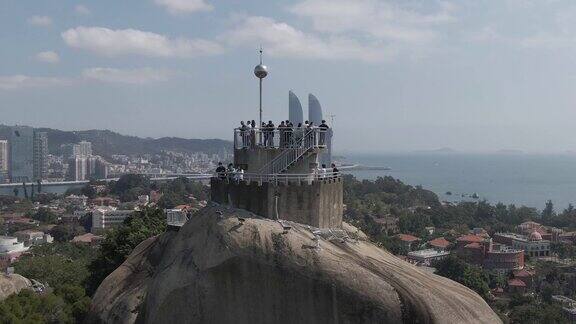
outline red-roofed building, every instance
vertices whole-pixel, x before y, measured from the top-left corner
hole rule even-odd
[[[503,288],[499,287],[497,287],[493,289],[492,288],[491,292],[495,297],[499,297],[503,295],[504,293],[504,292]]]
[[[494,271],[500,274],[504,275],[509,273],[510,271],[524,269],[524,251],[507,246],[495,243],[496,244],[492,244],[492,248],[487,252],[485,260],[483,265],[485,269]]]
[[[576,244],[576,231],[572,232],[570,232],[564,233],[559,235],[559,239],[562,243],[569,244]]]
[[[514,276],[514,278],[523,281],[528,289],[530,289],[533,285],[533,283],[534,273],[531,272],[524,269],[516,271],[513,272]]]
[[[90,204],[94,206],[113,206],[117,207],[119,204],[119,200],[111,197],[96,197],[90,201]]]
[[[491,243],[491,239],[479,235],[469,234],[460,237],[456,239],[456,252],[463,258],[467,261],[474,264],[478,265],[482,265],[487,252],[490,250]]]
[[[403,246],[407,251],[412,251],[413,247],[420,241],[420,238],[407,234],[397,234],[395,237]]]
[[[95,235],[91,233],[88,233],[76,236],[72,239],[72,243],[83,244],[93,245],[97,245],[103,240],[103,236]]]
[[[518,293],[522,294],[525,293],[526,289],[526,285],[522,280],[513,278],[515,279],[512,279],[508,280],[508,292],[511,293]]]
[[[485,253],[483,245],[477,242],[473,242],[466,245],[459,250],[460,256],[469,262],[478,265],[482,265],[485,255]]]
[[[429,246],[435,249],[440,250],[447,250],[451,244],[451,242],[450,242],[443,237],[441,237],[432,240],[428,242]]]
[[[458,245],[461,246],[467,245],[467,244],[475,242],[480,243],[484,242],[486,239],[486,237],[479,235],[471,234],[467,234],[469,235],[464,235],[456,239]]]

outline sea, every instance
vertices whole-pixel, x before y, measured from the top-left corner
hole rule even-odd
[[[547,200],[552,200],[556,211],[560,212],[571,203],[576,205],[576,155],[487,154],[423,153],[367,154],[346,155],[341,161],[347,164],[359,164],[373,169],[348,170],[344,171],[353,175],[358,179],[375,179],[381,176],[391,176],[413,186],[419,185],[436,193],[441,201],[459,202],[464,201],[486,200],[492,203],[501,202],[507,204],[521,205],[543,209]],[[476,194],[478,199],[472,198]]]

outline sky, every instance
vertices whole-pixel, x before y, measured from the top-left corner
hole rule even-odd
[[[572,0],[302,0],[291,1],[219,0],[0,0],[0,124],[21,124],[67,130],[108,129],[125,134],[147,137],[221,138],[232,139],[232,130],[241,120],[258,119],[258,82],[252,71],[258,60],[258,47],[262,46],[269,75],[264,81],[264,119],[280,120],[288,117],[288,91],[293,89],[306,109],[308,92],[318,96],[326,116],[334,115],[335,149],[339,152],[401,152],[448,147],[459,151],[478,152],[513,150],[540,153],[576,152],[576,3]]]

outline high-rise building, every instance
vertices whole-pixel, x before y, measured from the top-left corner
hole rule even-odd
[[[92,143],[87,141],[82,141],[78,143],[78,149],[77,155],[79,155],[83,157],[87,157],[92,156]]]
[[[7,179],[8,173],[8,141],[6,140],[0,140],[0,183],[3,182]]]
[[[77,156],[73,156],[68,159],[68,180],[75,181],[81,181],[88,180],[91,178],[103,179],[107,178],[108,174],[108,169],[109,167],[107,162],[99,156],[91,156],[87,157]]]
[[[34,131],[32,127],[24,126],[15,126],[10,129],[9,148],[10,155],[9,174],[10,182],[21,182],[32,181],[34,177]]]
[[[302,106],[299,99],[298,98],[292,91],[289,91],[289,118],[288,118],[294,125],[298,125],[299,123],[303,123],[303,111]]]
[[[76,144],[63,144],[61,147],[63,151],[64,156],[67,157],[76,157],[74,156],[87,157],[92,156],[92,143],[87,141],[82,141]]]
[[[68,163],[68,180],[75,181],[81,181],[86,180],[87,170],[87,162],[85,157],[74,156],[69,158]]]
[[[33,153],[33,180],[41,180],[46,178],[48,174],[48,140],[46,132],[34,132]]]

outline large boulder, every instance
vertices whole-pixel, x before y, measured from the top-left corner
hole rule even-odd
[[[142,243],[132,254],[127,261],[104,281],[95,295],[91,320],[110,323],[389,323],[500,323],[500,320],[479,295],[464,286],[445,278],[431,274],[405,262],[369,242],[362,233],[346,223],[343,231],[315,233],[309,226],[260,218],[246,211],[219,206],[209,206],[202,210],[178,232],[170,232]]]
[[[4,274],[0,276],[0,300],[3,300],[12,294],[19,293],[23,289],[32,289],[32,284],[30,280],[18,274]]]

